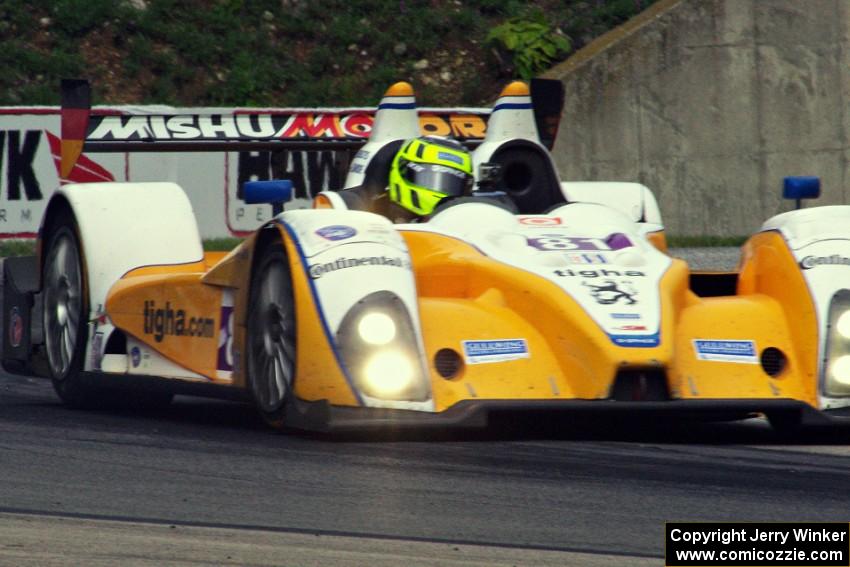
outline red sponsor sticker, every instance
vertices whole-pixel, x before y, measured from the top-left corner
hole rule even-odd
[[[647,329],[646,326],[642,325],[626,325],[618,327],[617,326],[617,330],[628,331],[644,331]]]
[[[10,345],[14,348],[20,347],[23,337],[23,320],[18,311],[17,307],[13,307],[10,312],[9,335],[9,339]]]
[[[531,217],[520,217],[519,222],[524,225],[541,226],[554,226],[562,224],[562,219],[559,217],[546,217],[535,216]]]

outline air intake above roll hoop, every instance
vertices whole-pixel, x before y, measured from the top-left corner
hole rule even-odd
[[[540,142],[540,138],[535,124],[533,107],[529,87],[521,81],[514,81],[504,88],[493,108],[488,124],[485,142],[492,142],[520,138]]]
[[[377,108],[370,137],[370,142],[380,142],[393,140],[414,138],[420,136],[420,128],[413,86],[406,82],[398,82],[391,86],[385,93]]]

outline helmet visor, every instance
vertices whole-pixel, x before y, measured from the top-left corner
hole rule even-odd
[[[413,185],[435,191],[450,196],[460,196],[466,193],[472,182],[472,176],[464,172],[448,167],[440,165],[414,162],[407,162],[401,169],[401,174],[404,180]]]

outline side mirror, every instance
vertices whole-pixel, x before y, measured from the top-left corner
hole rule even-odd
[[[478,190],[491,190],[498,185],[502,178],[502,165],[494,162],[486,162],[480,164],[478,168],[478,179],[477,177]]]
[[[245,182],[243,186],[243,198],[246,204],[258,204],[267,203],[272,205],[274,214],[276,215],[283,211],[283,203],[291,199],[293,186],[291,180],[269,180],[265,181],[253,181]]]
[[[784,178],[783,185],[783,198],[796,200],[796,209],[801,209],[801,200],[817,198],[820,196],[820,179],[816,176],[789,176]]]

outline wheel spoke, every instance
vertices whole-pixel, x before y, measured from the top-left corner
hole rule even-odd
[[[57,271],[57,276],[66,271],[66,264],[68,253],[67,254],[66,237],[63,237],[57,240],[55,250],[55,266],[62,268]]]
[[[83,278],[81,268],[81,256],[71,227],[67,225],[59,225],[46,256],[44,275],[43,316],[47,356],[51,373],[55,379],[62,380],[74,365],[81,336],[80,330],[85,314],[85,299],[83,295]]]
[[[279,371],[275,375],[275,379],[277,380],[279,391],[281,392],[285,391],[290,379],[289,365],[282,348],[282,345],[279,343],[276,349],[275,357]]]
[[[61,333],[60,346],[60,356],[58,362],[60,366],[60,370],[62,373],[66,369],[72,353],[73,351],[73,346],[71,343],[67,328],[62,328],[60,332]]]
[[[281,339],[280,345],[284,355],[289,362],[294,362],[295,358],[295,354],[294,341],[291,340],[288,334]]]
[[[282,342],[277,352],[277,360],[280,367],[280,377],[283,381],[280,386],[287,389],[292,382],[292,366],[291,359],[289,359],[283,349],[283,344]]]
[[[282,396],[283,390],[282,379],[281,375],[282,371],[279,361],[276,357],[273,359],[272,368],[273,370],[271,376],[268,376],[269,392],[269,396],[268,403],[270,408],[276,406]]]
[[[80,319],[79,307],[69,304],[67,308],[67,321],[66,325],[75,332]]]
[[[264,356],[263,359],[263,369],[260,376],[261,383],[260,387],[263,394],[262,398],[263,406],[268,407],[270,403],[271,395],[270,384],[271,380],[269,378],[274,371],[272,358]]]

